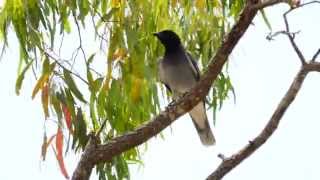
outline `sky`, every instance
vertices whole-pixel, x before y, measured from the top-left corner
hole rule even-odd
[[[215,146],[207,148],[201,145],[196,132],[188,115],[183,116],[164,131],[165,139],[157,138],[152,138],[148,146],[148,150],[143,156],[145,166],[131,166],[131,180],[148,180],[177,179],[192,180],[205,179],[222,161],[216,156],[221,153],[227,156],[238,151],[258,134],[268,121],[299,69],[300,63],[286,36],[277,36],[274,41],[269,41],[265,38],[270,31],[263,22],[261,17],[257,16],[251,26],[232,53],[229,63],[229,71],[236,93],[236,102],[232,97],[226,101],[223,107],[218,113],[215,127],[213,129],[217,142]],[[297,180],[304,179],[313,180],[320,179],[320,175],[318,167],[320,146],[318,139],[320,135],[319,108],[320,74],[311,72],[306,79],[296,99],[283,117],[277,130],[271,138],[254,154],[225,176],[224,180],[246,180],[257,179],[261,180],[278,179],[286,179]],[[2,143],[0,150],[0,180],[25,179],[41,180],[46,179],[64,179],[59,170],[58,165],[51,150],[49,151],[45,162],[41,162],[40,155],[44,126],[43,115],[39,99],[32,100],[31,95],[34,79],[30,77],[26,79],[20,96],[16,96],[14,89],[17,74],[18,44],[13,40],[6,54],[0,62],[0,106],[1,118],[0,135]],[[292,31],[300,31],[296,38],[298,44],[307,58],[311,58],[314,52],[319,48],[320,35],[318,33],[320,26],[319,4],[300,9],[289,16]],[[277,5],[266,10],[274,31],[283,30],[284,26],[282,14],[288,7],[284,5]],[[69,175],[73,172],[80,156],[69,155],[65,160]],[[212,120],[212,113],[208,111],[209,120]],[[91,179],[98,179],[93,175]],[[9,39],[15,39],[11,35]]]

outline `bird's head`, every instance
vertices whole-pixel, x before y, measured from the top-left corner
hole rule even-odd
[[[181,41],[179,37],[176,33],[171,30],[165,30],[155,33],[152,34],[157,37],[164,46],[167,52],[168,51],[175,51],[179,49],[180,49],[181,45]]]

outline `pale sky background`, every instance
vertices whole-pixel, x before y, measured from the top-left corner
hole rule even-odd
[[[216,155],[221,153],[227,156],[239,150],[259,133],[267,122],[282,97],[285,93],[299,68],[299,61],[286,36],[277,36],[274,41],[269,42],[265,38],[269,31],[259,15],[235,49],[230,58],[230,74],[237,96],[235,104],[232,98],[226,102],[221,111],[218,112],[217,121],[214,131],[217,141],[217,145],[209,148],[202,146],[199,140],[190,118],[186,115],[178,120],[169,128],[164,131],[165,139],[153,138],[148,145],[148,151],[143,155],[144,163],[143,167],[132,166],[131,176],[133,180],[169,180],[173,179],[196,180],[205,179],[222,162]],[[299,180],[303,179],[312,180],[320,180],[319,160],[320,144],[318,138],[320,134],[319,109],[320,73],[311,73],[307,78],[295,101],[284,116],[275,134],[255,153],[223,178],[227,180],[259,180],[282,179]],[[0,158],[0,180],[25,179],[41,180],[46,179],[64,179],[51,149],[49,151],[45,162],[40,162],[40,150],[42,142],[44,118],[39,99],[31,101],[31,94],[34,82],[31,78],[25,80],[20,96],[15,95],[14,87],[17,74],[18,46],[14,36],[10,36],[10,47],[0,63],[0,106],[1,118],[0,135],[1,139]],[[307,58],[311,58],[313,54],[320,46],[320,37],[319,33],[320,25],[320,6],[316,4],[309,7],[303,8],[290,15],[291,31],[301,30],[297,37],[297,41]],[[284,5],[278,5],[267,9],[267,14],[275,31],[284,29],[282,14],[288,7]],[[70,175],[71,175],[79,158],[70,154],[65,160],[66,166]],[[212,119],[212,113],[208,111],[209,119]],[[95,175],[90,179],[97,179]]]

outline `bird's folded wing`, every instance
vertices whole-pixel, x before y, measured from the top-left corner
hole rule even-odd
[[[161,58],[159,58],[157,62],[158,62],[158,75],[160,82],[164,84],[168,91],[171,93],[172,91],[170,87],[165,81],[163,76],[164,76],[162,72],[163,72],[161,62],[162,64],[163,59]]]
[[[198,67],[197,62],[193,59],[192,55],[188,52],[187,53],[187,59],[190,66],[192,70],[192,72],[193,72],[196,79],[198,82],[200,79],[200,71]]]

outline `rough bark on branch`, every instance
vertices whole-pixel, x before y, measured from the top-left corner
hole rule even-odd
[[[257,9],[262,9],[266,7],[272,6],[279,3],[286,3],[289,1],[287,0],[261,0],[263,1],[259,3],[252,6],[252,8]]]
[[[320,63],[315,61],[317,57],[320,53],[320,49],[315,53],[309,63],[307,63],[305,58],[300,50],[294,40],[294,34],[290,33],[288,19],[287,21],[287,16],[293,9],[291,8],[283,14],[284,22],[285,20],[286,31],[280,31],[270,36],[275,36],[278,34],[286,34],[289,38],[290,42],[299,58],[302,65],[299,71],[287,92],[280,102],[270,119],[260,134],[251,141],[243,148],[231,156],[227,158],[222,155],[219,155],[223,161],[217,168],[214,172],[207,177],[207,180],[218,180],[222,179],[225,175],[247,158],[266,142],[276,130],[279,124],[282,117],[291,104],[294,100],[301,87],[304,80],[309,72],[315,71],[316,72],[320,72]],[[313,1],[300,5],[298,0],[296,2],[298,6],[294,8],[302,7],[311,4],[315,3],[319,3],[319,1]],[[277,0],[269,0],[264,3],[273,3]]]
[[[228,158],[224,158],[222,162],[214,172],[209,176],[208,176],[207,180],[220,180],[229,172],[254,152],[261,146],[265,143],[277,128],[282,117],[290,105],[294,100],[297,94],[300,89],[305,78],[307,74],[314,66],[304,65],[300,70],[296,76],[290,87],[274,112],[269,121],[260,134],[255,138],[247,145],[242,149]],[[318,64],[318,71],[320,67]]]
[[[97,163],[110,161],[115,156],[119,155],[119,154],[143,143],[160,132],[168,126],[175,120],[193,108],[200,100],[205,98],[212,84],[218,75],[220,73],[230,54],[251,23],[257,12],[258,8],[254,8],[252,7],[258,3],[258,0],[247,0],[246,5],[241,14],[239,19],[228,34],[215,56],[211,60],[208,69],[204,74],[199,82],[193,89],[177,101],[169,106],[158,115],[153,118],[145,125],[139,128],[134,131],[115,138],[106,144],[99,144],[89,143],[83,153],[76,169],[73,174],[72,179],[75,180],[85,180],[89,179],[92,169]]]

